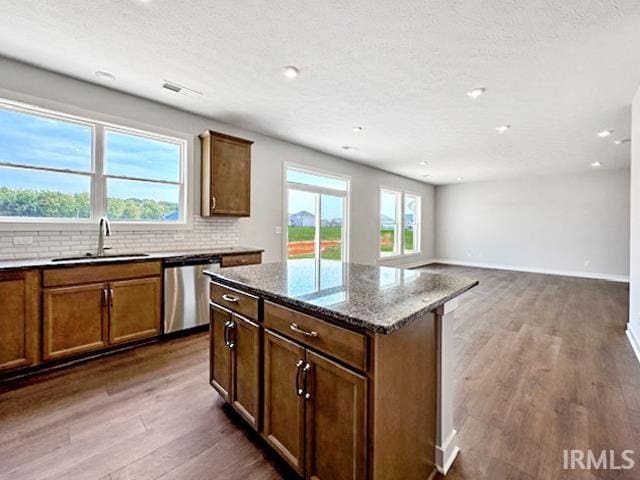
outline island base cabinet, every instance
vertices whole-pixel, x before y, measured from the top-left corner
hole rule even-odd
[[[45,360],[51,360],[105,348],[107,344],[108,316],[107,311],[108,292],[106,284],[98,283],[79,286],[48,288],[44,289],[44,314],[43,321],[44,331],[43,354]]]
[[[265,334],[265,403],[265,418],[263,434],[272,447],[301,475],[308,479],[323,480],[364,480],[366,476],[366,378],[332,361],[266,329]]]
[[[264,374],[264,424],[263,435],[267,441],[289,465],[302,476],[304,472],[304,435],[305,425],[302,374],[301,368],[304,364],[305,349],[297,344],[265,329]]]
[[[0,336],[0,372],[34,365],[39,362],[39,339],[40,335],[39,320],[39,272],[33,271],[0,273]]]
[[[307,372],[305,381],[306,453],[306,477],[315,480],[364,480],[366,467],[365,458],[366,379],[334,362],[310,351],[306,351]]]
[[[109,324],[109,343],[113,345],[154,336],[160,335],[161,280],[159,276],[146,278],[111,282],[109,286],[110,319]]]
[[[258,325],[221,307],[211,306],[210,315],[210,383],[226,402],[230,403],[237,412],[255,429],[259,429],[259,399],[260,337],[260,330]]]

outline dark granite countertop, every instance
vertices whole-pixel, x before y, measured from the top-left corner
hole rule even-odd
[[[464,277],[430,273],[418,270],[408,270],[382,266],[378,267],[327,260],[321,261],[319,265],[312,259],[234,267],[218,271],[204,271],[214,280],[316,316],[341,326],[355,326],[378,333],[387,334],[394,332],[409,322],[434,309],[477,285],[478,281]]]
[[[20,270],[36,268],[54,268],[117,263],[124,263],[141,262],[153,260],[173,261],[178,260],[186,260],[199,258],[206,259],[216,259],[223,255],[262,253],[263,249],[247,247],[226,247],[226,248],[172,251],[148,252],[148,255],[141,257],[88,257],[85,259],[75,260],[55,261],[51,258],[32,258],[0,261],[0,271],[13,270]],[[75,256],[72,252],[68,257]]]

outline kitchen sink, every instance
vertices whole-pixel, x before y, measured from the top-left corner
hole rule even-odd
[[[79,261],[84,260],[89,261],[103,259],[119,259],[136,258],[147,257],[150,255],[146,253],[136,253],[114,254],[106,254],[99,256],[89,253],[84,255],[80,256],[65,257],[55,258],[51,260],[52,262],[75,261]]]

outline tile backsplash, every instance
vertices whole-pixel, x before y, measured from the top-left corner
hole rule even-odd
[[[115,253],[185,250],[201,249],[205,251],[212,248],[231,247],[239,246],[240,242],[239,220],[235,218],[204,218],[194,215],[192,229],[176,230],[119,230],[117,225],[112,225],[112,236],[105,240],[105,245],[113,248],[109,251]],[[93,230],[77,230],[67,229],[60,231],[49,230],[35,231],[0,231],[0,260],[7,260],[25,258],[79,255],[94,251],[97,247],[98,227],[97,222]]]

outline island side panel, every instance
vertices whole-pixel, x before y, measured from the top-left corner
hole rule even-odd
[[[457,297],[436,310],[436,322],[438,355],[437,416],[435,461],[437,470],[445,476],[458,454],[460,449],[457,443],[457,432],[454,426],[454,387],[453,380],[454,358],[454,335],[453,331],[454,321],[454,312],[458,306]]]
[[[435,453],[437,384],[437,337],[435,312],[429,312],[389,335],[373,334],[371,341],[372,348],[369,374],[372,387],[369,392],[370,407],[369,414],[369,444],[370,466],[369,479],[374,480],[387,480],[393,478],[408,480],[425,480],[434,473]]]

